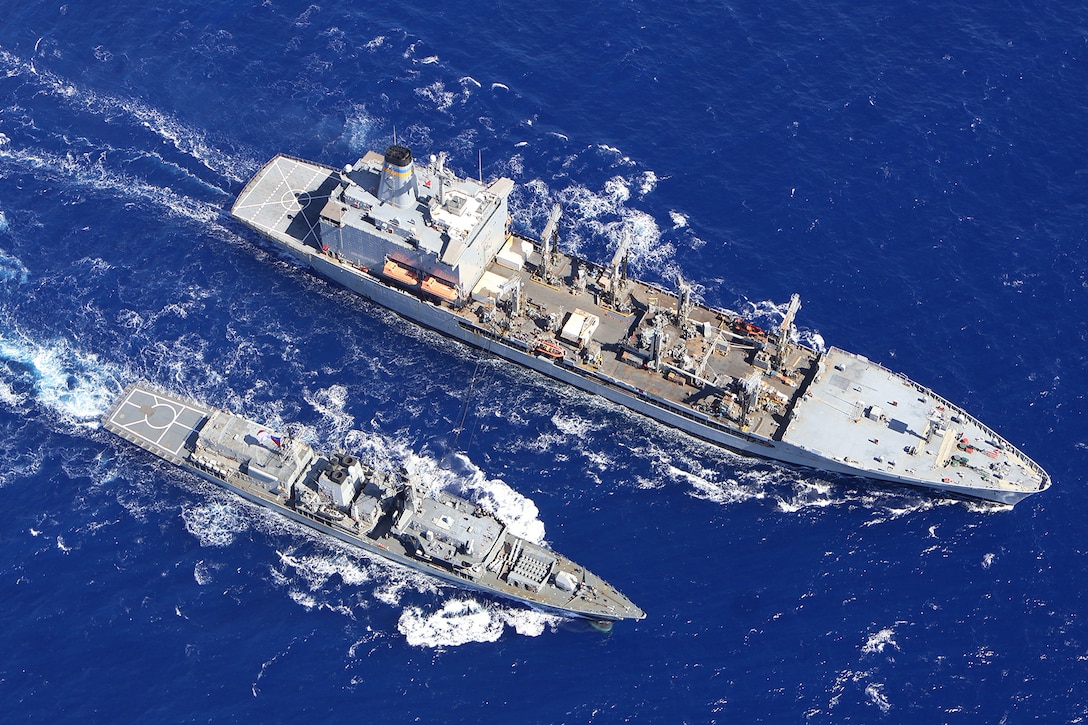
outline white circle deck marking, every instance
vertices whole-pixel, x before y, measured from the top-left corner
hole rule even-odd
[[[289,211],[295,211],[305,207],[308,203],[309,197],[304,190],[296,189],[288,189],[281,196],[279,202],[282,207]]]
[[[179,413],[177,409],[167,404],[159,402],[152,409],[146,417],[147,424],[152,428],[161,429],[167,428],[175,422]]]

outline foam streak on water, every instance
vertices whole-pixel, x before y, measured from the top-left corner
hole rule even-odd
[[[68,423],[95,424],[120,390],[118,371],[114,366],[101,360],[97,354],[90,354],[73,347],[65,340],[57,340],[47,344],[40,344],[28,339],[17,331],[0,329],[0,377],[0,396],[6,403],[20,406],[26,402],[25,395],[15,391],[21,387],[20,381],[29,379],[33,386],[34,403],[42,406]]]
[[[109,168],[104,154],[93,156],[89,154],[76,155],[69,153],[61,155],[41,151],[18,149],[10,145],[0,148],[0,162],[40,177],[44,176],[55,181],[64,180],[76,187],[102,192],[127,200],[139,198],[163,208],[169,213],[202,225],[215,223],[220,219],[221,210],[215,206],[193,198],[180,195],[172,189],[155,185]]]
[[[31,62],[0,48],[0,68],[10,77],[23,77],[34,83],[44,92],[64,100],[80,111],[108,118],[116,116],[126,117],[172,145],[179,151],[195,158],[207,168],[236,183],[244,180],[247,169],[239,168],[238,160],[209,144],[200,131],[187,127],[173,118],[132,98],[120,98],[83,88]]]
[[[474,600],[458,598],[447,601],[439,610],[428,614],[417,608],[407,608],[398,620],[398,629],[410,645],[419,647],[438,648],[463,645],[474,642],[496,642],[508,627],[521,635],[532,637],[540,636],[548,626],[554,627],[562,618],[528,610],[514,609],[502,609],[484,605]]]

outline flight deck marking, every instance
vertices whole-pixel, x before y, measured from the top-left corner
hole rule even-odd
[[[184,428],[189,428],[177,422],[181,415],[188,410],[203,416],[202,411],[179,402],[166,399],[148,391],[139,389],[132,392],[113,417],[114,422],[134,436],[143,440],[149,444],[178,456],[188,435],[182,436],[178,445],[174,448],[163,445],[162,441],[176,424]],[[142,404],[134,399],[138,393],[151,398],[152,405]],[[127,421],[129,409],[134,409],[140,414],[136,420]],[[145,427],[159,433],[154,438],[146,434],[140,429]]]
[[[251,220],[256,222],[260,212],[272,207],[279,206],[282,210],[271,225],[264,225],[270,230],[277,230],[291,211],[301,211],[306,209],[313,200],[308,190],[314,187],[316,181],[330,173],[325,169],[319,169],[309,175],[309,178],[300,186],[291,183],[292,171],[308,170],[306,166],[286,157],[279,157],[271,165],[279,174],[281,183],[277,185],[267,193],[267,200],[248,203],[255,195],[260,184],[255,185],[247,196],[246,203],[238,204],[235,208],[237,212],[246,209],[256,209],[258,213],[252,216]],[[315,242],[319,239],[316,228],[304,214],[302,218],[308,229],[301,241],[304,243],[312,236]],[[276,194],[283,185],[287,187],[286,191]]]

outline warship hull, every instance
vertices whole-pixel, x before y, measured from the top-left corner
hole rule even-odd
[[[555,358],[534,347],[535,336],[512,332],[509,319],[500,328],[488,317],[498,306],[493,298],[487,311],[466,293],[452,304],[381,272],[379,264],[356,258],[328,243],[346,221],[329,222],[326,209],[337,202],[338,189],[351,183],[335,168],[278,155],[256,174],[239,196],[231,214],[321,276],[413,322],[617,404],[687,434],[734,451],[792,465],[1011,505],[1050,486],[1050,479],[1041,468],[984,424],[932,391],[865,358],[836,348],[824,353],[783,341],[778,366],[792,368],[788,378],[750,352],[741,371],[733,371],[734,389],[754,373],[768,381],[766,394],[751,395],[767,411],[730,419],[689,402],[710,390],[737,401],[745,394],[724,393],[721,383],[709,384],[694,364],[681,369],[654,358],[649,364],[590,363],[572,353]],[[538,263],[521,269],[492,256],[486,269],[516,282],[522,297],[537,308],[570,315],[572,309],[601,321],[601,330],[613,325],[611,339],[599,333],[607,353],[629,358],[637,314],[602,303],[600,290],[587,290],[541,277],[543,244],[506,232],[504,251],[518,245],[531,245]],[[725,328],[732,314],[696,305],[685,314],[708,330],[698,351],[706,360],[721,355],[721,339],[739,337]],[[673,293],[636,281],[629,296],[643,319],[660,312]],[[547,252],[574,278],[578,262],[557,252]],[[958,452],[984,450],[988,457],[973,462]],[[584,344],[566,345],[568,353],[584,352]],[[720,337],[708,342],[713,324]],[[893,418],[883,414],[883,408],[895,409]],[[864,405],[863,395],[880,403]],[[959,442],[985,440],[970,447]],[[726,339],[724,358],[731,353]]]
[[[335,485],[334,458],[316,453],[304,443],[273,434],[251,420],[136,383],[125,390],[102,419],[104,428],[145,450],[244,499],[369,554],[471,590],[516,601],[537,611],[600,623],[643,618],[644,613],[603,580],[567,558],[510,534],[498,520],[452,494],[440,493],[437,498],[417,497],[415,507],[404,504],[406,485],[382,488],[382,475],[357,464],[358,480]],[[451,555],[446,559],[429,549],[437,534],[448,539],[458,516],[469,523],[463,545],[436,549]],[[518,560],[515,554],[506,562],[501,554],[512,550],[530,552],[529,562],[536,565],[536,579],[516,578]],[[418,542],[408,527],[414,516],[421,523]],[[350,493],[338,502],[335,492],[346,486]],[[359,513],[369,502],[372,518]],[[369,497],[367,493],[377,485],[380,493]],[[421,502],[441,502],[426,509]],[[569,579],[560,586],[555,583],[565,575]],[[489,539],[479,535],[480,531],[493,533]],[[322,481],[334,490],[323,491]]]

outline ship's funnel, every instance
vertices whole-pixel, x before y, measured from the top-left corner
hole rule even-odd
[[[380,201],[392,204],[396,208],[408,208],[417,202],[417,190],[412,157],[410,150],[404,146],[392,145],[386,149],[378,190],[378,197]]]

